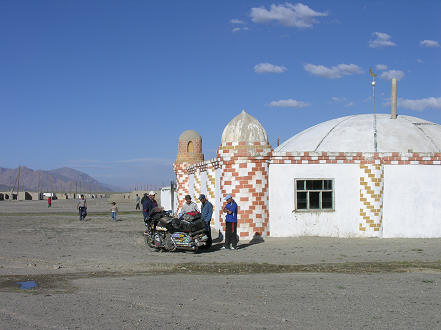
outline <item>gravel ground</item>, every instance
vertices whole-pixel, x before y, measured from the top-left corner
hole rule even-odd
[[[145,250],[142,234],[144,228],[140,212],[135,212],[133,203],[119,203],[119,221],[115,224],[111,221],[109,200],[90,200],[88,221],[80,222],[76,214],[74,201],[58,200],[50,210],[45,201],[0,201],[0,328],[47,329],[101,328],[105,329],[164,328],[314,328],[419,328],[440,329],[441,239],[343,239],[310,237],[300,238],[268,238],[260,245],[241,242],[237,251],[219,251],[220,243],[207,252],[195,254],[191,252],[159,253]],[[30,290],[19,290],[17,281],[36,280],[38,287]]]

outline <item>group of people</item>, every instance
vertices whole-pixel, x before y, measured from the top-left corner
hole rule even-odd
[[[238,241],[237,236],[237,218],[238,208],[237,203],[233,200],[232,196],[229,194],[224,197],[226,202],[222,210],[222,212],[226,214],[225,219],[226,226],[225,237],[225,243],[222,249],[229,249],[236,250]],[[182,207],[179,216],[188,213],[200,213],[201,217],[205,224],[205,229],[209,240],[210,246],[212,241],[210,224],[213,212],[213,207],[212,203],[208,201],[205,194],[200,194],[199,198],[198,198],[202,205],[200,212],[196,203],[192,202],[192,199],[190,195],[185,195],[185,202]],[[154,191],[147,193],[141,198],[136,194],[136,210],[140,209],[141,204],[143,215],[145,220],[149,218],[153,210],[159,206],[155,198],[156,195]],[[87,213],[87,202],[83,194],[77,204],[80,220],[81,221],[85,220]],[[116,223],[118,209],[115,202],[112,202],[111,210],[112,214],[112,220]]]
[[[222,249],[229,249],[236,250],[238,241],[237,236],[237,216],[238,208],[237,204],[229,194],[224,197],[226,202],[222,210],[226,215],[225,220],[226,224],[225,243]],[[191,195],[185,195],[185,202],[182,207],[179,216],[180,218],[183,214],[190,213],[200,213],[201,217],[205,224],[205,228],[208,238],[210,247],[212,240],[210,222],[211,222],[213,211],[213,207],[212,203],[208,201],[205,194],[200,194],[199,198],[198,198],[202,205],[200,212],[196,203],[192,201]],[[159,207],[155,199],[155,193],[151,190],[148,195],[146,193],[141,201],[144,219],[148,219],[154,208]]]
[[[144,195],[140,201],[142,208],[144,219],[148,219],[153,210],[153,209],[158,207],[158,204],[155,198],[156,195],[154,191],[150,191],[147,195],[145,192]],[[138,200],[139,196],[137,194],[137,210],[138,208]]]
[[[229,249],[236,250],[238,241],[237,236],[237,214],[238,208],[237,203],[233,200],[232,196],[228,194],[224,197],[226,202],[222,210],[223,213],[226,213],[225,221],[226,225],[225,238],[225,243],[222,249]],[[200,194],[199,199],[202,204],[201,209],[201,217],[205,223],[205,227],[211,246],[211,241],[212,241],[210,224],[213,212],[213,205],[209,202],[204,194]],[[185,195],[185,202],[182,207],[180,216],[185,213],[199,212],[198,207],[196,203],[192,202],[190,195]]]
[[[86,200],[84,195],[82,193],[77,203],[77,207],[79,214],[79,220],[84,222],[87,215],[87,200]],[[117,208],[116,203],[117,202],[113,202],[112,201],[110,210],[112,214],[112,219],[116,224],[117,218],[118,206]]]

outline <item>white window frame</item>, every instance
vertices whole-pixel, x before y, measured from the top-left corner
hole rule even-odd
[[[295,178],[294,181],[294,208],[295,212],[335,212],[335,178]],[[297,190],[297,181],[317,181],[318,180],[332,180],[332,189],[310,190],[304,189],[306,190]],[[309,191],[314,192],[320,192],[319,199],[320,208],[314,209],[309,208]],[[306,200],[307,202],[307,209],[297,209],[297,191],[302,192],[307,192]],[[332,207],[324,209],[320,207],[322,207],[322,192],[332,192]],[[306,187],[306,182],[305,183],[305,189]]]

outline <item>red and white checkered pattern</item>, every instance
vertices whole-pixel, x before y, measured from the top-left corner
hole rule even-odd
[[[441,153],[423,152],[411,152],[407,153],[391,152],[378,153],[368,152],[274,152],[271,158],[271,163],[276,164],[372,164],[395,165],[441,165]]]
[[[176,175],[177,187],[176,185],[177,201],[177,210],[179,213],[181,209],[184,202],[185,196],[185,195],[189,194],[189,189],[188,185],[189,181],[189,174],[187,170],[187,167],[191,164],[185,163],[175,163],[173,166]]]
[[[241,238],[251,239],[256,232],[264,236],[270,236],[268,222],[269,217],[268,206],[268,168],[270,157],[272,150],[268,143],[263,144],[259,143],[255,143],[249,144],[240,142],[238,143],[226,143],[221,145],[218,151],[218,157],[221,161],[222,165],[221,190],[223,195],[231,194],[238,205],[238,233]],[[221,222],[224,226],[224,216],[221,216]]]

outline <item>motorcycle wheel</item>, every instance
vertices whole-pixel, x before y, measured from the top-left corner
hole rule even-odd
[[[171,237],[167,237],[164,242],[164,246],[167,251],[171,252],[175,251],[177,247],[176,248],[176,244],[172,241]]]
[[[145,244],[146,248],[150,250],[155,250],[156,252],[156,248],[155,248],[153,239],[151,235],[146,235],[144,236]]]

